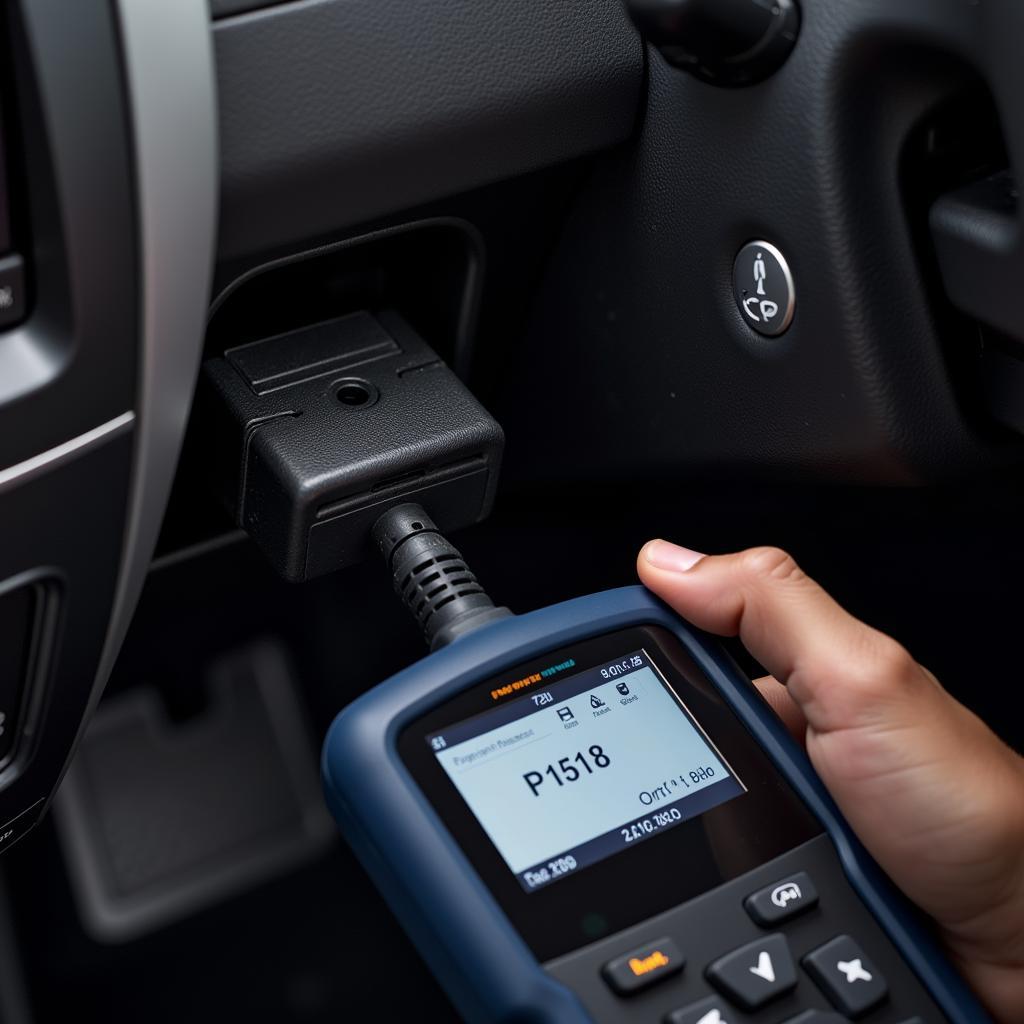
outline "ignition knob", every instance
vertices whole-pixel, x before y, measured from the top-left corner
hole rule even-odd
[[[658,48],[669,62],[694,74],[705,81],[722,86],[741,86],[755,83],[769,76],[783,64],[796,42],[800,23],[800,13],[795,0],[625,0],[629,14],[642,35]]]

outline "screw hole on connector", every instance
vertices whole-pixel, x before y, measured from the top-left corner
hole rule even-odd
[[[367,382],[354,378],[337,382],[334,386],[334,393],[338,402],[351,408],[367,407],[377,400],[378,394],[375,388]]]
[[[423,523],[416,521],[411,524],[411,529],[415,531],[419,531],[423,529]]]

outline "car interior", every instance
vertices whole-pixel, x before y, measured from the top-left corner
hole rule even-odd
[[[636,582],[635,556],[648,538],[665,537],[705,553],[780,545],[856,615],[893,636],[1014,748],[1024,745],[1016,681],[1024,507],[1024,236],[1015,171],[1024,166],[1024,5],[1014,0],[177,0],[0,0],[0,1023],[462,1020],[332,818],[320,785],[320,747],[337,713],[428,653],[370,533],[380,515],[411,500],[426,508],[496,604],[519,613]],[[761,670],[735,639],[724,644],[749,676]],[[773,1009],[743,1020],[779,1024]]]

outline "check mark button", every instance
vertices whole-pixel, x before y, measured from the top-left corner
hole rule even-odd
[[[741,947],[716,960],[707,968],[706,975],[711,984],[743,1009],[752,1011],[792,990],[798,982],[795,967],[785,936],[776,933]]]

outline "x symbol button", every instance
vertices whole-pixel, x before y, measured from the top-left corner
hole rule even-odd
[[[844,974],[848,983],[852,983],[858,981],[871,982],[873,975],[863,968],[860,957],[847,961],[840,960],[837,964],[837,969]]]
[[[854,939],[847,935],[840,935],[805,956],[802,961],[809,974],[826,995],[836,1010],[848,1018],[858,1017],[885,999],[887,992],[886,981],[879,970]]]

